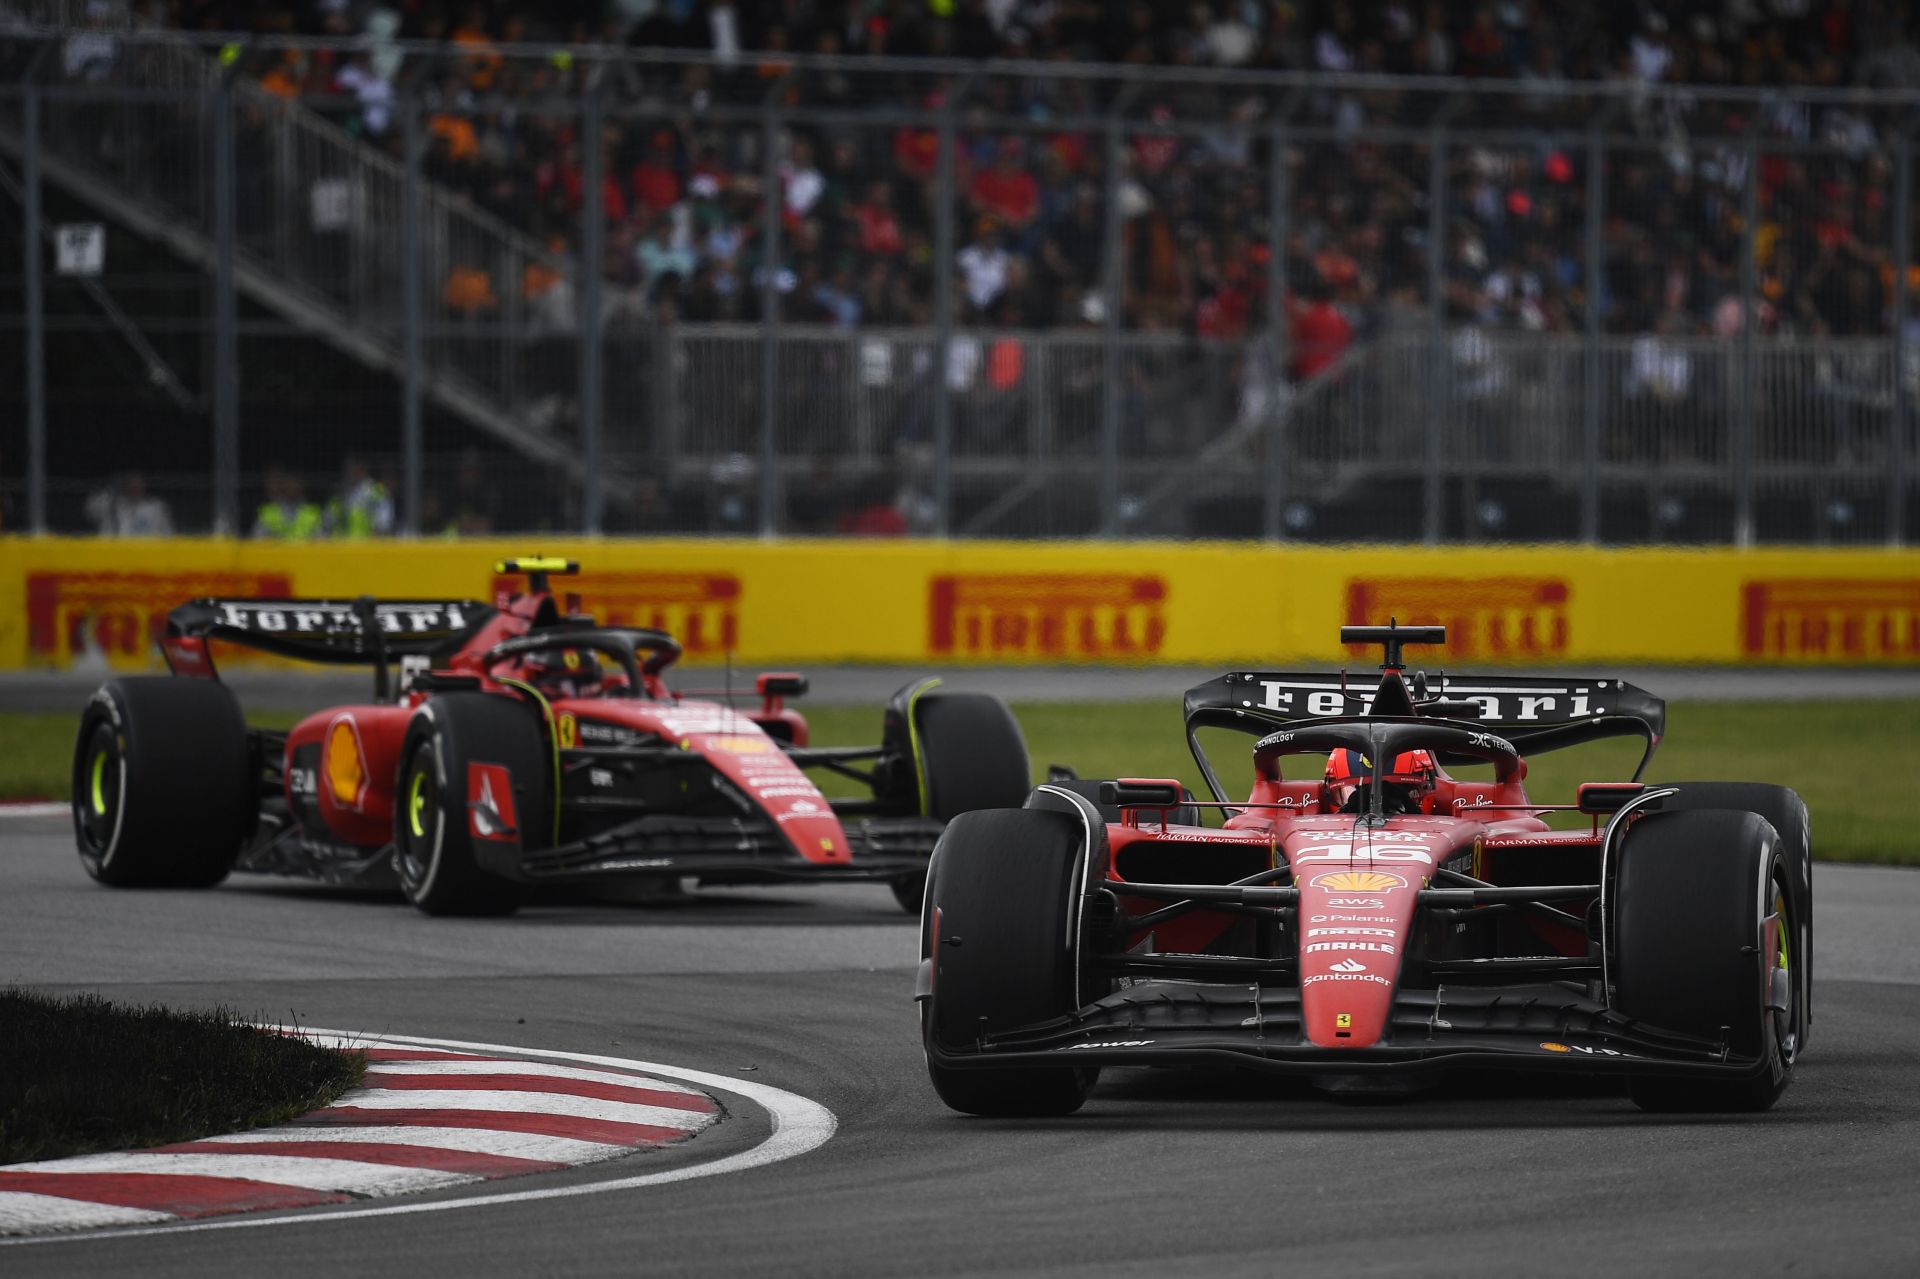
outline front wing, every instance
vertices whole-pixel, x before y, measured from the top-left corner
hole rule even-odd
[[[781,880],[871,881],[924,871],[945,823],[936,819],[909,817],[871,817],[842,819],[852,860],[839,864],[823,864],[800,857],[777,828],[766,820],[650,814],[627,820],[589,836],[550,848],[513,854],[513,861],[490,864],[486,868],[505,877],[532,882],[546,882],[634,873],[694,875],[708,882],[759,882]]]
[[[1767,1068],[1766,1061],[1729,1054],[1725,1047],[1635,1022],[1562,984],[1399,991],[1382,1041],[1362,1048],[1329,1048],[1310,1043],[1304,1034],[1298,989],[1176,981],[1141,981],[1053,1021],[987,1034],[965,1047],[937,1044],[929,1035],[926,1051],[934,1065],[957,1069],[1074,1065],[1154,1066],[1221,1065],[1303,1075],[1414,1074],[1461,1067],[1619,1074],[1749,1076]]]

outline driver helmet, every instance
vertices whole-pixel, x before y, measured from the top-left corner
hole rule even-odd
[[[529,654],[524,661],[524,670],[530,682],[547,696],[572,698],[597,696],[603,688],[603,677],[600,662],[590,649],[564,648]]]
[[[1389,770],[1381,777],[1384,806],[1387,812],[1418,812],[1422,799],[1434,789],[1438,768],[1431,754],[1425,750],[1401,752],[1395,757]],[[1355,811],[1364,801],[1364,794],[1373,777],[1374,765],[1368,756],[1358,750],[1343,747],[1332,752],[1328,758],[1324,778],[1331,799],[1341,811]]]

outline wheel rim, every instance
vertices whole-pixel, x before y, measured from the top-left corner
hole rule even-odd
[[[427,801],[426,786],[427,778],[424,772],[417,771],[413,776],[410,786],[408,798],[408,817],[412,835],[417,839],[424,838],[426,831],[423,816]]]
[[[74,806],[79,829],[89,852],[96,856],[102,856],[110,849],[118,819],[121,797],[121,771],[119,767],[117,743],[109,726],[102,724],[91,737],[83,765],[75,787]]]
[[[404,885],[411,891],[425,881],[430,868],[440,817],[437,787],[434,783],[431,757],[424,752],[416,756],[407,774],[403,792],[403,812],[397,844],[397,868]]]
[[[1769,982],[1785,988],[1785,1011],[1774,1011],[1776,1036],[1782,1058],[1791,1065],[1797,1051],[1800,1035],[1799,1023],[1801,1004],[1792,962],[1792,936],[1796,924],[1784,886],[1775,879],[1772,909],[1779,921],[1776,928],[1776,943],[1769,961]]]

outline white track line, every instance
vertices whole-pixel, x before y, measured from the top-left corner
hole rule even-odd
[[[278,1155],[130,1152],[84,1156],[7,1166],[7,1172],[98,1174],[167,1174],[230,1178],[322,1191],[382,1194],[395,1194],[469,1184],[483,1179],[473,1174],[345,1160]]]
[[[25,1228],[63,1230],[76,1230],[92,1227],[131,1226],[176,1220],[175,1214],[144,1209],[118,1206],[19,1191],[0,1191],[0,1231]],[[0,1237],[0,1246],[15,1240]]]
[[[567,1164],[589,1163],[634,1153],[635,1147],[499,1130],[443,1127],[370,1125],[322,1126],[289,1125],[199,1139],[203,1141],[242,1146],[251,1143],[312,1142],[372,1143],[424,1147]]]
[[[714,1113],[544,1092],[367,1088],[344,1093],[327,1109],[379,1110],[383,1109],[505,1112],[521,1115],[555,1115],[670,1128],[692,1132],[704,1128],[717,1117]]]
[[[0,819],[9,818],[37,818],[64,815],[71,813],[71,806],[64,802],[24,802],[22,803],[0,804]]]
[[[368,1062],[366,1073],[370,1080],[385,1075],[500,1075],[580,1080],[633,1088],[645,1088],[697,1097],[702,1095],[679,1084],[646,1076],[580,1068],[548,1063],[492,1060],[409,1060]]]
[[[810,1099],[774,1087],[702,1071],[614,1057],[468,1041],[375,1035],[314,1029],[313,1036],[328,1036],[362,1047],[408,1047],[522,1056],[663,1074],[698,1087],[715,1089],[748,1099],[766,1111],[774,1127],[770,1135],[754,1148],[707,1162],[585,1184],[475,1195],[446,1200],[323,1210],[296,1216],[259,1216],[95,1231],[80,1235],[58,1234],[0,1237],[0,1248],[202,1231],[322,1223],[497,1206],[620,1191],[751,1170],[806,1154],[831,1139],[839,1121],[829,1109]]]

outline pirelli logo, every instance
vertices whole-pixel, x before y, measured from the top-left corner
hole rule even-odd
[[[739,614],[742,586],[738,577],[725,572],[594,572],[556,584],[556,589],[577,592],[583,609],[603,625],[648,627],[672,632],[688,655],[719,655],[735,650],[740,642]],[[495,594],[522,589],[518,578],[503,576],[494,579]]]
[[[1744,584],[1742,595],[1741,646],[1743,655],[1752,658],[1856,662],[1912,661],[1920,657],[1920,578],[1870,580],[1809,578],[1751,580]]]
[[[1031,574],[952,574],[933,577],[929,587],[929,652],[935,656],[1086,659],[1134,659],[1159,653],[1165,641],[1167,584],[1160,575],[1111,573],[1035,573]]]
[[[26,577],[26,610],[28,621],[28,654],[32,661],[65,666],[78,654],[97,651],[118,664],[145,662],[165,632],[167,613],[191,599],[204,596],[285,598],[293,593],[288,575],[281,572],[170,572],[109,571],[105,572],[29,572]]]
[[[1397,577],[1349,579],[1346,592],[1346,620],[1349,625],[1379,624],[1394,616],[1403,624],[1441,624],[1448,632],[1447,654],[1450,658],[1527,659],[1558,656],[1567,652],[1571,637],[1569,609],[1570,587],[1565,579],[1554,577],[1502,577]],[[1356,655],[1369,651],[1363,646],[1350,646]]]

